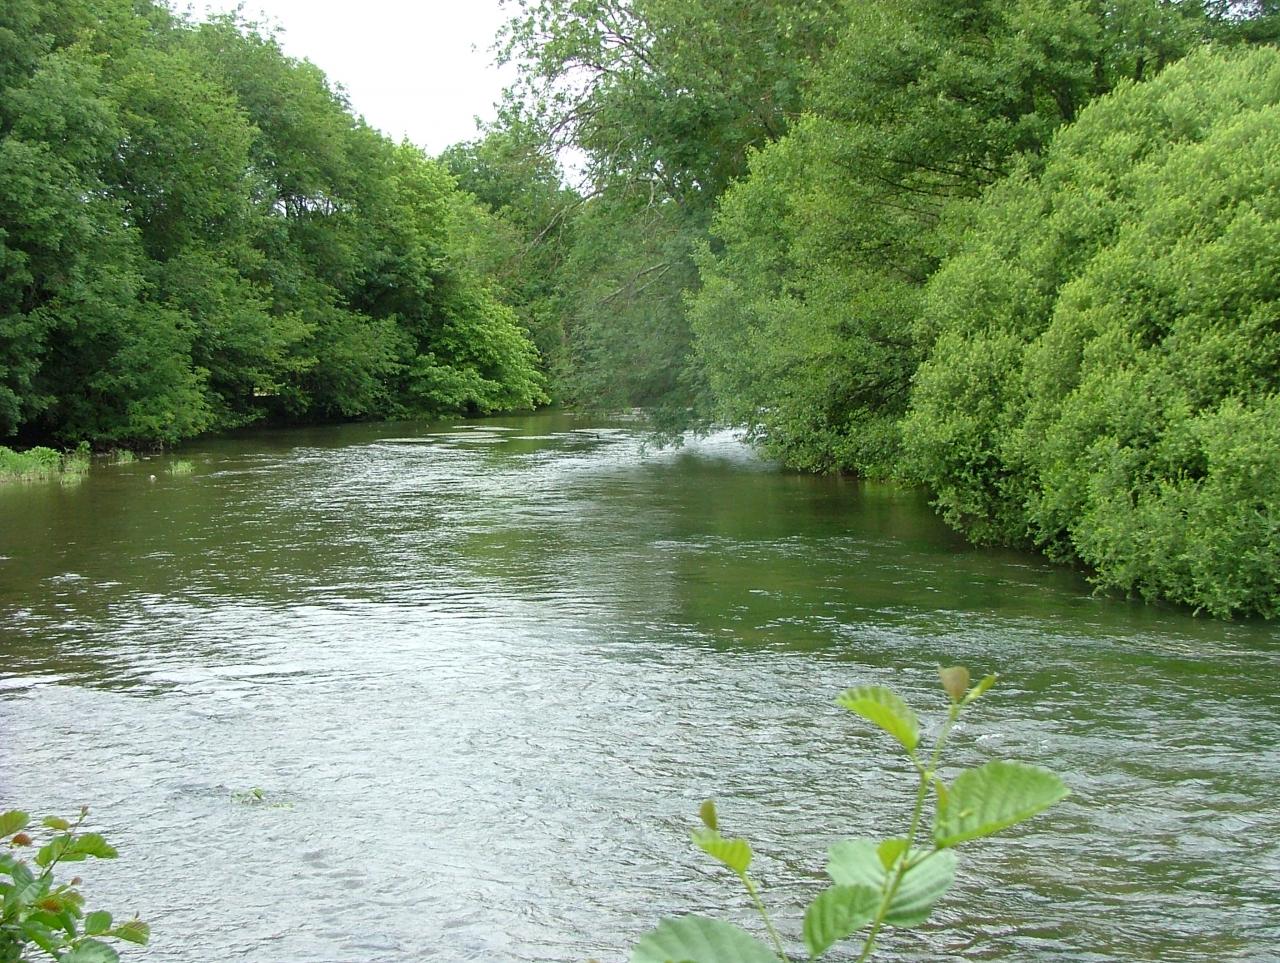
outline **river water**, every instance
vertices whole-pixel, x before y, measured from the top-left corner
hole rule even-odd
[[[1273,961],[1280,957],[1280,632],[1273,624],[1201,620],[1181,611],[1092,595],[1081,577],[1024,555],[971,549],[944,528],[914,491],[783,473],[726,435],[656,451],[630,426],[547,415],[432,425],[388,424],[246,434],[184,448],[191,471],[171,473],[174,456],[96,469],[84,483],[0,487],[0,806],[66,813],[85,803],[122,858],[78,865],[93,905],[151,921],[153,945],[123,953],[135,961],[617,961],[664,913],[699,912],[752,923],[739,890],[687,842],[701,799],[717,798],[724,831],[749,837],[759,853],[755,869],[787,935],[799,941],[798,907],[820,888],[826,846],[841,836],[900,834],[909,808],[910,775],[886,742],[832,702],[845,686],[889,683],[934,720],[942,707],[935,666],[959,662],[1003,678],[954,736],[953,766],[1009,757],[1046,765],[1065,776],[1073,796],[1025,827],[965,851],[957,885],[925,928],[890,933],[878,960]]]

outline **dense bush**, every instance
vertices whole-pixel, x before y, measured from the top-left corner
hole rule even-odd
[[[1055,140],[1038,175],[1026,168],[989,194],[960,247],[927,287],[926,320],[937,341],[917,377],[904,435],[917,475],[933,487],[948,520],[981,542],[1034,542],[1053,556],[1086,562],[1101,585],[1182,602],[1223,616],[1238,611],[1280,615],[1280,165],[1280,50],[1266,48],[1232,53],[1204,49],[1147,83],[1128,85],[1093,104]]]

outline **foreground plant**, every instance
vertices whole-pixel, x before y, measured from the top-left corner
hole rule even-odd
[[[118,952],[103,939],[112,938],[145,946],[150,936],[150,926],[136,918],[115,925],[111,914],[104,911],[85,912],[79,876],[60,883],[53,874],[60,863],[80,862],[88,858],[113,859],[118,853],[99,833],[79,831],[88,815],[88,808],[82,808],[75,822],[52,816],[43,819],[39,828],[27,832],[31,824],[29,814],[17,810],[0,813],[0,963],[36,959],[28,954],[33,950],[62,963],[118,963]],[[43,843],[31,833],[45,837]],[[25,854],[35,850],[29,861]]]
[[[810,960],[819,960],[837,943],[859,934],[862,941],[858,963],[869,959],[885,926],[907,927],[922,924],[953,882],[959,844],[990,835],[1028,819],[1064,798],[1069,792],[1058,776],[1043,768],[998,760],[964,771],[947,786],[937,772],[951,730],[962,712],[997,681],[992,674],[971,687],[969,671],[962,667],[940,669],[942,684],[951,705],[930,751],[921,750],[919,717],[897,694],[882,686],[860,686],[841,693],[839,704],[887,732],[905,752],[917,772],[918,785],[905,836],[882,839],[846,839],[831,846],[826,870],[833,883],[811,902],[804,913],[803,936]],[[714,802],[707,800],[700,809],[704,827],[694,833],[694,843],[737,875],[763,920],[770,944],[729,923],[696,916],[668,918],[638,942],[630,960],[640,963],[791,963],[785,946],[748,871],[754,854],[746,840],[721,836]],[[925,833],[925,809],[931,795],[933,799],[932,831]]]

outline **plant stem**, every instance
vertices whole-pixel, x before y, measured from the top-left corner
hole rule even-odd
[[[894,875],[887,888],[863,947],[855,963],[866,963],[875,947],[875,940],[884,924],[885,917],[908,869],[912,867],[910,860],[912,846],[919,830],[925,801],[945,743],[951,729],[959,715],[961,705],[952,703],[948,716],[939,732],[927,767],[921,766],[912,753],[912,758],[919,774],[919,783],[904,850],[898,861]]]
[[[764,922],[777,954],[782,963],[790,963],[781,939],[755,886],[745,872],[739,875]]]

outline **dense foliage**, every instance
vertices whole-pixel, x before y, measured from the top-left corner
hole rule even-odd
[[[249,423],[269,413],[305,418],[508,408],[532,405],[543,397],[533,349],[513,313],[466,257],[471,204],[445,169],[411,146],[392,143],[357,120],[315,66],[285,58],[274,41],[230,18],[194,26],[151,0],[13,0],[0,9],[0,435],[112,443],[167,443],[205,430]]]
[[[772,452],[798,467],[885,476],[896,472],[900,455],[899,422],[907,407],[912,375],[929,347],[917,329],[922,289],[947,249],[939,228],[948,209],[980,195],[1022,155],[1035,153],[1091,99],[1125,79],[1141,79],[1184,52],[1204,30],[1207,21],[1190,16],[1194,5],[1144,0],[1049,5],[1039,0],[863,0],[853,4],[837,42],[820,64],[804,118],[787,137],[753,157],[751,175],[727,192],[712,230],[720,244],[702,259],[704,287],[692,307],[700,357],[706,364],[721,418],[750,426]]]
[[[559,279],[563,294],[566,359],[561,388],[570,401],[608,407],[642,405],[674,417],[685,417],[704,392],[683,300],[699,281],[694,256],[719,196],[734,179],[746,174],[749,152],[783,135],[802,104],[810,66],[826,47],[843,15],[844,0],[772,0],[749,4],[733,0],[522,0],[502,39],[502,55],[520,65],[523,73],[505,123],[540,129],[551,147],[572,146],[584,169],[583,201],[575,215],[581,223]]]
[[[992,192],[967,226],[964,243],[927,286],[925,315],[938,340],[920,373],[904,435],[920,475],[932,485],[949,520],[982,541],[1017,542],[1029,538],[1054,556],[1088,563],[1103,585],[1181,601],[1223,615],[1238,611],[1280,614],[1280,109],[1280,51],[1268,49],[1230,55],[1206,51],[1187,58],[1147,84],[1129,86],[1091,105],[1054,143],[1037,174],[1026,166]]]

